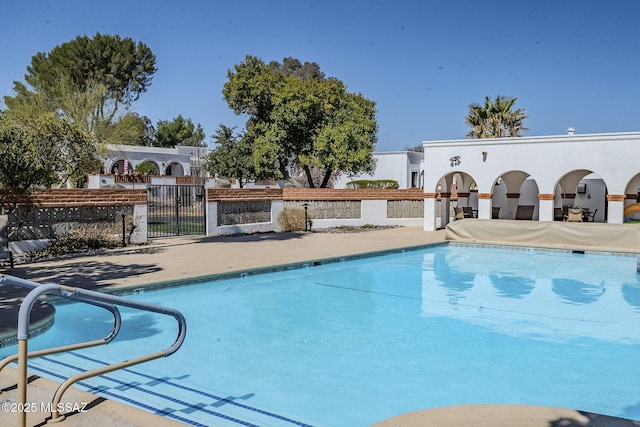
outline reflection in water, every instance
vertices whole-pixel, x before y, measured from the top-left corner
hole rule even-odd
[[[433,260],[433,271],[436,279],[440,281],[442,286],[458,293],[466,291],[472,288],[475,275],[474,273],[461,272],[454,266],[447,262],[446,255],[438,253]]]
[[[589,304],[598,300],[605,292],[605,287],[604,282],[598,285],[585,283],[581,281],[569,279],[552,279],[553,288],[552,288],[554,293],[571,303],[584,304]]]
[[[640,312],[640,285],[636,284],[630,284],[626,283],[622,285],[622,294],[625,301],[632,306],[634,306],[636,311]]]
[[[529,278],[514,276],[497,274],[493,274],[489,276],[491,282],[496,290],[498,290],[500,295],[512,298],[522,298],[528,295],[534,290],[535,280]]]
[[[497,333],[543,340],[563,340],[586,337],[616,343],[640,343],[640,275],[636,271],[636,257],[593,255],[574,256],[569,253],[532,253],[496,249],[490,250],[449,247],[424,254],[423,260],[422,281],[422,315],[428,317],[447,317],[475,324]]]

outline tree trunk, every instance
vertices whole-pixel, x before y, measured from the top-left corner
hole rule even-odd
[[[312,175],[310,169],[307,165],[304,165],[303,168],[307,178],[309,186],[309,188],[315,188],[315,184],[314,184]]]
[[[326,188],[330,179],[332,174],[332,170],[330,169],[326,169],[325,172],[322,183],[320,187],[322,188]]]
[[[289,179],[290,177],[287,170],[288,163],[287,163],[286,159],[279,159],[278,163],[279,163],[278,167],[283,179]]]

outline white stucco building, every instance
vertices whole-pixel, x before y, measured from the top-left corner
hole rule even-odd
[[[392,151],[390,152],[376,152],[372,155],[376,162],[376,169],[372,175],[364,174],[353,177],[342,174],[334,185],[334,188],[346,188],[347,183],[356,180],[379,180],[388,179],[397,181],[400,189],[415,188],[422,188],[423,154],[419,152],[407,151]]]
[[[103,167],[105,173],[114,174],[132,173],[139,164],[145,162],[151,162],[158,166],[159,174],[164,175],[174,176],[197,175],[197,171],[208,152],[206,147],[178,146],[171,148],[151,147],[135,145],[123,145],[111,144],[107,146],[107,151],[104,156]]]
[[[441,218],[440,227],[445,226],[450,216],[452,192],[457,193],[457,206],[470,206],[477,210],[477,218],[492,219],[492,207],[500,207],[499,219],[514,219],[518,205],[533,205],[535,209],[533,219],[540,221],[554,221],[554,209],[569,206],[599,205],[599,222],[622,223],[625,217],[625,210],[637,202],[640,185],[640,132],[579,135],[572,132],[566,135],[554,136],[484,139],[468,139],[441,141],[424,141],[424,189],[425,193],[424,230],[435,230],[438,225],[437,218]]]

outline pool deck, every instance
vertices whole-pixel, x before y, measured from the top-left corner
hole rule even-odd
[[[437,243],[445,240],[445,231],[427,232],[418,227],[402,227],[356,233],[271,233],[223,237],[187,237],[156,239],[148,245],[119,248],[91,255],[67,257],[57,260],[20,264],[9,274],[41,283],[56,283],[96,290],[107,290],[130,287],[140,287],[161,282],[172,282],[213,275],[355,255]],[[639,422],[590,414],[567,409],[513,405],[465,405],[416,412],[381,421],[376,427],[459,426],[520,426],[524,427],[573,426],[640,426]],[[177,426],[183,424],[132,407],[96,397],[71,387],[64,396],[63,402],[89,403],[90,410],[72,415],[58,425],[65,426],[115,425],[120,426]],[[31,376],[28,389],[28,402],[49,403],[57,385],[45,379]],[[10,333],[15,327],[15,316],[10,312],[20,298],[20,293],[12,294],[4,290],[0,297],[3,314],[0,318],[0,335]],[[0,375],[0,402],[16,400],[16,369],[6,368]],[[27,415],[27,426],[42,425],[49,413],[35,412]],[[16,414],[0,410],[0,425],[15,425]]]

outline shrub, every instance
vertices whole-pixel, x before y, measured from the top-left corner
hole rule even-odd
[[[158,165],[155,163],[151,161],[144,161],[136,166],[135,168],[135,172],[137,172],[144,175],[144,174],[151,175],[158,175],[160,174]]]
[[[357,181],[352,181],[346,184],[346,188],[351,189],[398,189],[400,184],[395,180],[355,180]]]
[[[305,231],[305,213],[304,209],[284,209],[279,215],[277,220],[279,225],[280,230],[285,232],[294,231]],[[307,219],[311,222],[311,215],[307,214]]]
[[[50,245],[32,254],[34,258],[50,256],[56,256],[98,249],[118,247],[121,240],[113,232],[111,226],[97,225],[94,224],[80,227],[69,230],[65,235],[52,241]]]
[[[231,182],[228,180],[220,178],[216,178],[215,183],[215,187],[218,188],[231,188]]]

